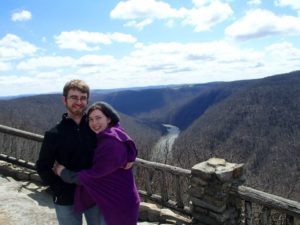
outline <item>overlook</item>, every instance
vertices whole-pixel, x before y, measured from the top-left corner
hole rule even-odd
[[[157,203],[161,205],[175,210],[186,216],[173,216],[173,224],[197,224],[202,225],[217,224],[231,225],[238,224],[286,224],[299,225],[300,221],[300,203],[256,190],[242,185],[245,181],[243,164],[230,163],[218,158],[212,158],[204,162],[198,163],[189,170],[158,163],[138,159],[136,163],[136,179],[140,178],[143,180],[139,184],[139,192],[143,199],[149,200]],[[37,142],[41,141],[43,137],[35,134],[0,125],[0,130],[2,134]],[[5,155],[3,151],[0,156],[2,160],[33,170],[35,165],[25,156],[24,152],[32,151],[29,149],[24,149],[18,156]],[[39,181],[38,176],[33,172],[26,172],[21,175],[8,169],[8,175],[13,175],[26,180]],[[157,172],[160,174],[158,183],[153,181],[153,177],[149,177],[151,171],[152,173]],[[179,179],[183,177],[188,180],[188,187]],[[171,183],[171,179],[175,176],[175,183]],[[5,171],[2,163],[1,172]],[[2,148],[7,150],[7,146],[3,145]],[[143,177],[138,175],[143,173]],[[172,194],[172,189],[176,190]],[[141,169],[145,170],[141,173]],[[187,201],[183,200],[187,197]]]
[[[128,90],[106,93],[92,91],[91,102],[102,100],[110,103],[120,112],[122,124],[136,142],[139,152],[137,161],[134,168],[140,194],[144,201],[149,201],[172,210],[196,223],[203,220],[203,224],[213,224],[215,220],[224,222],[233,221],[248,224],[266,221],[261,224],[289,224],[297,222],[300,193],[299,143],[300,133],[300,72],[296,71],[286,74],[277,75],[262,79],[189,85],[182,85],[139,90]],[[0,139],[2,160],[30,169],[34,172],[34,167],[40,148],[40,143],[43,139],[42,133],[50,128],[64,111],[58,94],[21,97],[12,99],[0,100],[0,122],[1,126]],[[174,134],[169,135],[167,130],[173,127]],[[171,142],[165,139],[160,143],[161,139],[169,136]]]

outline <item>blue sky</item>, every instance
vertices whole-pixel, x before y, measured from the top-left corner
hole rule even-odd
[[[2,2],[0,9],[0,96],[60,92],[66,81],[77,78],[85,80],[94,89],[102,89],[175,84],[202,83],[214,81],[229,81],[259,78],[300,69],[300,0],[294,0],[238,0],[129,0],[125,1],[109,0],[105,1],[95,0],[82,1],[76,0],[7,0]]]

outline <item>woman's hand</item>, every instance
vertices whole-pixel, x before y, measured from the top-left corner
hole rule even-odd
[[[122,168],[126,170],[127,170],[133,167],[134,162],[129,162]]]
[[[59,176],[60,176],[60,175],[62,171],[65,167],[56,161],[55,162],[52,169],[55,174]]]

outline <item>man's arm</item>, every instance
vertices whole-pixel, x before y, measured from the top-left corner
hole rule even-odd
[[[54,173],[52,169],[53,166],[55,161],[55,142],[56,144],[55,136],[54,134],[47,132],[46,131],[44,138],[37,162],[36,163],[36,168],[37,172],[45,185],[49,185],[52,190],[56,193],[60,193],[60,185],[62,184],[62,180],[56,175]]]

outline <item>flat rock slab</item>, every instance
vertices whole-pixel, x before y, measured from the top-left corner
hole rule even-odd
[[[10,177],[3,177],[0,173],[0,225],[58,225],[54,209],[52,205],[52,201],[51,197],[47,194],[45,188],[37,185],[33,183],[25,181],[17,181]],[[158,222],[139,222],[138,225],[158,225]],[[86,225],[85,220],[83,225]]]
[[[0,218],[1,224],[22,225],[39,225],[43,224],[48,225],[57,225],[54,209],[50,207],[52,201],[49,196],[45,193],[45,190],[39,187],[32,183],[26,182],[20,182],[16,181],[12,178],[8,177],[0,177]],[[2,223],[3,220],[6,223]]]

